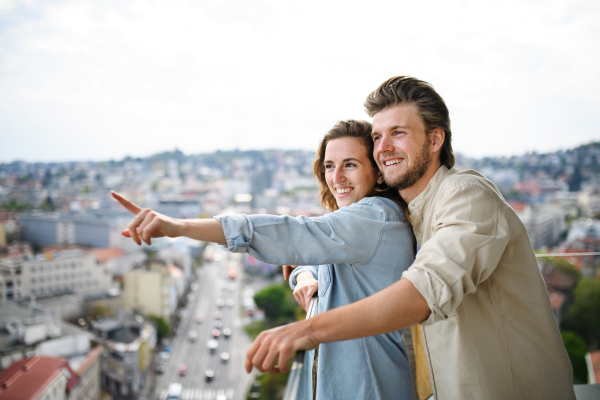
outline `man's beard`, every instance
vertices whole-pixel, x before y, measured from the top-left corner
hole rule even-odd
[[[422,177],[423,177],[432,161],[431,153],[429,151],[430,140],[427,140],[423,146],[420,153],[418,154],[413,166],[408,169],[403,173],[393,178],[389,177],[384,174],[385,183],[389,186],[399,190],[403,190],[411,187]],[[406,162],[406,159],[402,162]]]

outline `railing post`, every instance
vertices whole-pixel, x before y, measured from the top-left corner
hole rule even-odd
[[[283,400],[296,400],[297,398],[299,386],[304,365],[304,359],[306,351],[302,350],[297,352],[292,361],[290,372],[284,393]],[[306,319],[310,318],[317,314],[318,298],[316,295],[311,299]]]

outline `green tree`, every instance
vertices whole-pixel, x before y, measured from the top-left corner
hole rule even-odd
[[[573,379],[575,384],[583,384],[587,383],[588,374],[585,356],[588,351],[588,349],[582,338],[574,331],[561,331],[561,336],[570,360],[573,368]]]
[[[294,321],[295,319],[295,308],[298,306],[291,292],[285,283],[268,286],[259,292],[254,296],[254,300],[257,306],[265,311],[265,318],[274,323],[279,323],[281,324]]]
[[[160,342],[161,340],[169,335],[171,331],[171,329],[170,325],[167,320],[160,316],[152,314],[146,316],[156,324],[157,332],[157,341]]]
[[[574,300],[566,316],[565,325],[579,334],[586,342],[592,351],[598,348],[598,344],[600,337],[600,280],[591,278],[582,278],[577,285],[573,293]]]

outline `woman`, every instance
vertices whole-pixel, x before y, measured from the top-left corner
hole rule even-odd
[[[140,244],[142,239],[149,245],[152,237],[181,236],[224,244],[229,251],[246,252],[258,259],[269,263],[301,265],[318,264],[320,312],[362,299],[388,286],[401,278],[401,274],[410,266],[414,257],[412,231],[399,205],[400,201],[397,190],[389,188],[383,183],[372,155],[371,125],[367,121],[341,121],[323,138],[315,163],[315,171],[322,189],[320,199],[324,206],[335,212],[316,218],[264,215],[220,215],[211,220],[175,220],[147,209],[143,210],[115,193],[112,195],[135,215],[124,234]],[[316,399],[346,398],[369,399],[413,399],[413,382],[400,331],[375,336],[340,342],[320,344],[319,350]]]

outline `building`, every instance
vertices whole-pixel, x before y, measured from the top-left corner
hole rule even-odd
[[[74,386],[69,396],[69,400],[99,400],[101,397],[101,355],[104,349],[100,344],[94,348],[85,356],[69,360],[69,364],[76,373],[79,379],[78,384]]]
[[[69,394],[78,381],[77,375],[70,367],[67,360],[58,358],[43,356],[36,356],[16,362],[0,374],[0,380],[2,384],[0,387],[0,400],[70,400]]]
[[[172,276],[171,266],[165,261],[158,259],[152,259],[144,262],[141,267],[133,269],[126,274],[124,282],[125,300],[125,310],[129,312],[135,311],[145,315],[151,314],[164,317],[167,321],[174,314],[179,296],[177,280]],[[180,279],[184,279],[182,273]]]
[[[118,319],[108,318],[99,322],[94,328],[97,339],[104,347],[101,356],[101,387],[112,394],[116,395],[136,398],[143,387],[145,381],[151,371],[152,356],[157,340],[155,327],[140,315],[122,313]]]
[[[588,369],[588,373],[589,377],[588,379],[590,384],[600,384],[600,350],[594,352],[586,354],[586,361]]]
[[[551,207],[547,207],[539,208],[522,203],[509,202],[525,226],[533,248],[535,249],[548,248],[558,244],[562,235],[566,228],[564,213],[559,208]]]
[[[36,296],[45,296],[68,293],[74,293],[87,298],[96,298],[104,296],[112,286],[112,276],[108,270],[100,265],[93,254],[76,249],[57,252],[50,252],[32,257],[13,258],[0,260],[0,303],[8,301],[16,301]]]
[[[29,242],[42,246],[53,245],[79,245],[100,248],[117,247],[122,249],[125,253],[139,251],[138,247],[132,240],[122,236],[121,232],[127,225],[130,218],[119,215],[110,215],[103,219],[97,216],[80,217],[66,216],[53,213],[51,214],[20,214],[20,223],[24,239]]]
[[[579,193],[578,198],[578,205],[582,211],[585,216],[592,218],[596,218],[600,217],[600,187],[594,186],[590,186],[584,190]]]
[[[7,302],[0,305],[0,370],[7,368],[15,362],[37,355],[68,358],[85,356],[90,350],[90,341],[92,334],[78,327],[65,322],[43,311],[32,302],[28,305],[12,302]]]

